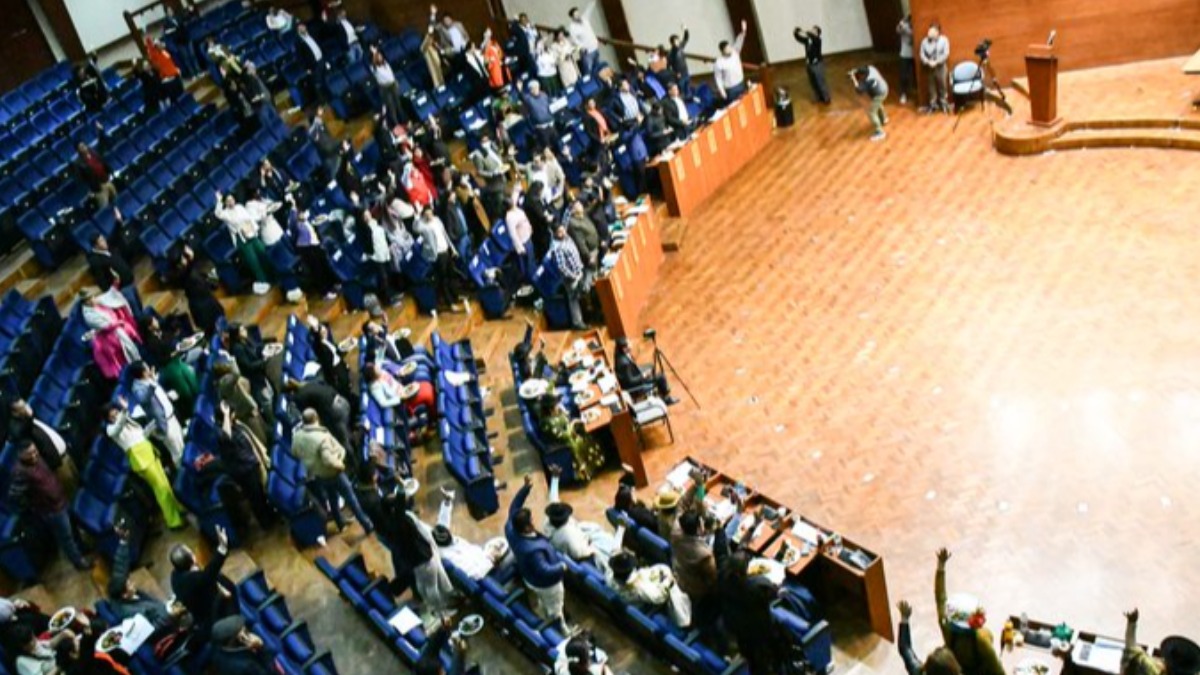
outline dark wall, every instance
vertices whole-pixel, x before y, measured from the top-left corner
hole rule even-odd
[[[0,0],[0,48],[0,92],[7,92],[54,63],[53,54],[31,10],[24,0]]]
[[[1045,41],[1051,29],[1058,29],[1056,48],[1063,71],[1191,54],[1200,47],[1200,0],[910,0],[918,46],[931,20],[939,20],[951,42],[951,67],[960,60],[973,59],[972,49],[985,37],[993,39],[992,63],[1001,82],[1025,76],[1024,55],[1028,45]]]
[[[430,3],[417,0],[354,0],[347,3],[349,13],[357,16],[368,15],[382,27],[390,31],[398,31],[407,27],[422,29],[428,24]],[[449,13],[464,24],[470,33],[472,41],[478,41],[485,27],[492,27],[493,31],[503,36],[503,21],[499,16],[499,2],[493,3],[488,0],[439,0],[435,3],[441,13]],[[355,7],[361,7],[367,11],[361,13],[355,12]]]

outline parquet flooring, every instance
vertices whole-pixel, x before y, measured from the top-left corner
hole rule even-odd
[[[642,323],[658,328],[661,345],[699,400],[675,407],[676,445],[658,444],[645,458],[655,479],[686,453],[722,466],[884,555],[892,600],[911,599],[918,650],[937,644],[932,608],[933,550],[952,547],[951,588],[977,592],[995,620],[1014,612],[1115,634],[1122,628],[1121,609],[1141,606],[1144,640],[1155,642],[1170,631],[1200,636],[1198,576],[1190,565],[1200,551],[1188,527],[1200,509],[1194,485],[1200,465],[1200,382],[1190,369],[1200,366],[1200,298],[1189,291],[1200,267],[1192,220],[1200,164],[1191,153],[1163,151],[1089,151],[1020,159],[999,157],[990,149],[988,115],[972,112],[953,133],[954,118],[918,116],[891,103],[887,141],[867,143],[868,124],[845,84],[834,79],[834,106],[816,111],[808,102],[803,70],[785,67],[777,76],[793,89],[798,121],[688,222],[683,248],[669,256]],[[251,532],[246,552],[269,576],[346,675],[404,668],[309,561],[318,552],[336,559],[362,549],[374,570],[389,570],[387,554],[355,525],[323,551],[296,553],[282,532]],[[497,474],[513,486],[539,463],[520,429],[506,356],[530,315],[517,309],[510,320],[485,323],[476,315],[445,314],[436,323],[445,336],[469,335],[487,366],[496,446],[505,456]],[[1063,75],[1064,112],[1089,106],[1138,114],[1180,115],[1178,63],[1162,62]],[[275,296],[228,299],[231,316],[280,336],[288,314],[311,312],[331,321],[340,337],[357,330],[363,315],[345,312],[339,301],[288,305]],[[902,673],[893,646],[841,622],[835,628],[839,673]],[[590,610],[567,598],[571,618],[595,629],[619,671],[639,675],[669,672]],[[471,644],[487,674],[534,672],[529,663],[489,629]],[[94,601],[97,589],[85,578],[57,564],[44,585],[60,603]],[[452,482],[433,447],[417,451],[424,513],[435,513],[437,486]],[[599,521],[614,491],[614,473],[568,495],[580,517]],[[511,490],[502,493],[502,513],[474,523],[460,506],[455,523],[462,534],[478,542],[500,533]],[[166,550],[181,535],[163,535],[152,544],[150,574],[167,588]],[[407,307],[393,311],[393,325],[409,325],[421,336],[435,324]],[[35,288],[60,295],[87,279],[78,260],[62,285],[39,280]],[[158,308],[183,307],[177,294],[145,284]],[[863,61],[860,56],[830,58],[830,74]],[[551,355],[571,336],[548,334]],[[544,492],[536,489],[530,506],[541,508]]]
[[[700,401],[676,412],[678,444],[652,456],[652,473],[660,473],[685,450],[723,467],[885,555],[891,596],[914,601],[917,643],[931,646],[938,640],[932,610],[933,551],[944,544],[957,552],[950,569],[951,587],[977,592],[995,620],[1019,612],[1119,635],[1126,607],[1142,607],[1144,639],[1155,642],[1169,632],[1200,633],[1193,608],[1200,598],[1193,562],[1200,551],[1188,526],[1200,507],[1193,485],[1200,467],[1200,383],[1194,283],[1198,269],[1191,199],[1200,164],[1190,152],[1110,150],[1009,160],[989,149],[988,116],[972,111],[952,134],[953,117],[920,117],[893,107],[888,140],[868,144],[864,117],[839,105],[825,115],[804,116],[690,222],[686,245],[669,259],[645,318]],[[1095,109],[1174,115],[1179,82],[1174,61],[1066,75],[1062,87],[1076,114]],[[891,645],[856,639],[846,646],[872,672],[898,672]]]

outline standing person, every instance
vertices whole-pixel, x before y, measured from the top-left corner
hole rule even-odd
[[[41,457],[53,471],[59,472],[64,463],[64,459],[71,450],[67,442],[57,430],[37,417],[28,402],[21,397],[10,402],[7,441],[19,447],[26,442],[33,442]],[[78,466],[83,466],[84,462],[77,462]]]
[[[563,86],[558,74],[558,57],[550,42],[544,39],[538,41],[535,60],[537,65],[536,73],[542,88],[552,100],[558,98],[562,93]]]
[[[350,60],[355,62],[363,60],[364,54],[362,46],[358,34],[358,29],[349,21],[344,7],[337,10],[336,21],[336,27],[332,29],[334,33],[341,33],[338,35],[339,41],[344,41],[347,55]]]
[[[372,45],[370,69],[377,85],[384,108],[388,127],[392,128],[407,121],[401,92],[395,75],[391,67],[380,50]]]
[[[1002,675],[1006,672],[994,647],[994,641],[990,630],[985,627],[986,616],[978,600],[969,594],[959,593],[947,599],[945,579],[945,567],[952,554],[944,547],[937,552],[937,568],[935,578],[935,599],[940,629],[946,646],[952,653],[964,672],[973,675]]]
[[[416,591],[432,614],[439,618],[447,615],[450,611],[454,596],[454,589],[444,568],[438,547],[433,538],[431,528],[408,510],[407,497],[402,493],[391,495],[384,499],[382,508],[386,517],[378,535],[393,557],[402,558],[401,567],[412,570]]]
[[[228,406],[236,415],[238,420],[250,427],[259,441],[265,445],[269,442],[269,434],[258,403],[253,394],[253,386],[249,379],[237,372],[235,364],[228,357],[222,356],[217,358],[211,370],[213,378],[216,382],[216,391],[219,402],[224,406]]]
[[[453,306],[454,300],[452,286],[454,272],[452,259],[456,254],[442,221],[435,216],[431,206],[425,206],[414,226],[415,232],[421,240],[421,254],[423,259],[433,265],[434,280],[439,304]]]
[[[258,221],[247,207],[237,203],[232,194],[223,196],[217,192],[215,214],[218,220],[222,221],[227,227],[239,257],[249,272],[253,281],[252,290],[256,295],[263,295],[270,291],[270,277],[267,270],[268,266],[266,247],[260,236],[260,225]]]
[[[118,398],[116,404],[109,404],[105,410],[106,434],[127,456],[130,467],[150,488],[163,516],[164,522],[169,529],[179,529],[185,525],[182,513],[183,509],[174,495],[170,481],[166,474],[154,448],[147,438],[144,428],[129,416],[127,401],[123,398]]]
[[[746,21],[741,21],[740,31],[732,44],[727,41],[720,41],[719,46],[720,56],[715,60],[713,74],[714,80],[717,90],[725,105],[731,104],[743,95],[747,89],[740,53],[744,43],[748,27]]]
[[[1123,675],[1194,675],[1200,672],[1200,645],[1185,637],[1179,636],[1169,636],[1162,641],[1159,647],[1157,656],[1152,657],[1141,647],[1137,639],[1137,625],[1140,615],[1137,609],[1125,613],[1126,621],[1126,628],[1123,655],[1121,659]]]
[[[346,450],[322,424],[316,410],[306,409],[302,413],[302,424],[293,434],[292,452],[304,465],[313,492],[332,515],[340,532],[347,526],[339,509],[339,497],[346,502],[362,525],[365,533],[369,535],[374,529],[373,523],[363,510],[354,493],[351,482],[346,474]]]
[[[579,68],[583,76],[593,75],[599,59],[599,41],[592,26],[584,16],[592,12],[597,0],[593,0],[582,9],[573,6],[568,13],[570,20],[567,30],[573,43],[579,48]]]
[[[81,141],[77,145],[77,151],[78,157],[72,162],[75,173],[88,190],[89,196],[95,206],[99,209],[108,205],[117,196],[117,190],[112,181],[112,171],[100,153]],[[97,121],[97,127],[102,143],[105,132]]]
[[[12,503],[19,505],[25,512],[41,521],[48,527],[60,550],[78,570],[89,570],[93,564],[92,559],[83,555],[75,535],[68,510],[69,502],[63,485],[41,457],[33,442],[29,441],[19,450],[18,459],[13,469],[8,496]]]
[[[538,609],[544,619],[560,622],[563,631],[568,633],[569,629],[563,614],[564,596],[563,580],[566,567],[550,540],[536,530],[534,526],[532,512],[524,506],[532,487],[532,475],[526,474],[522,488],[518,492],[510,505],[508,519],[505,526],[505,537],[515,558],[518,571],[523,581],[537,599]]]
[[[570,313],[572,329],[577,330],[586,330],[580,305],[580,299],[590,291],[591,279],[578,250],[575,244],[567,234],[567,227],[559,225],[555,231],[550,253],[563,278]]]
[[[899,23],[896,29],[900,43],[900,62],[899,71],[900,97],[899,101],[901,105],[906,105],[909,92],[913,90],[915,85],[914,37],[911,14],[907,14]]]
[[[465,65],[465,53],[470,44],[469,35],[464,25],[448,13],[442,12],[440,18],[436,5],[431,5],[430,25],[433,27],[438,49],[441,53],[443,63],[449,63],[451,74],[460,72]]]
[[[182,429],[175,413],[174,405],[164,389],[157,380],[157,373],[144,362],[139,361],[129,365],[129,375],[132,381],[131,392],[136,403],[146,411],[152,421],[150,436],[159,441],[168,452],[176,466],[181,466],[184,446],[184,439]]]
[[[950,53],[950,44],[948,38],[941,33],[940,23],[935,22],[930,25],[927,34],[920,45],[920,57],[925,70],[930,99],[929,112],[943,111],[948,114],[950,110],[948,102],[948,76],[947,65]]]
[[[773,675],[778,672],[778,648],[780,641],[775,639],[775,630],[771,612],[771,605],[777,597],[778,587],[764,575],[748,575],[750,556],[742,550],[729,555],[724,562],[718,575],[718,584],[726,626],[737,640],[738,650],[749,666],[749,672],[759,675]]]
[[[717,592],[717,565],[714,551],[724,549],[725,530],[719,526],[715,528],[713,543],[709,543],[709,531],[700,515],[690,510],[681,514],[670,532],[673,571],[680,588],[691,598],[693,623],[709,640],[722,641],[718,625],[720,614],[720,599]]]
[[[222,575],[221,571],[228,554],[228,540],[224,527],[215,526],[216,548],[214,554],[204,567],[200,566],[192,549],[184,544],[176,544],[170,551],[169,558],[172,568],[170,579],[171,590],[179,603],[183,605],[192,616],[194,633],[198,644],[204,644],[208,638],[214,623],[223,617],[237,612],[237,604],[232,583]]]
[[[690,39],[690,35],[685,23],[681,27],[682,36],[672,34],[669,39],[670,48],[667,56],[669,68],[674,72],[680,88],[686,93],[690,90],[690,73],[686,55],[684,51]]]
[[[579,55],[579,48],[569,37],[568,33],[564,29],[560,28],[555,31],[553,40],[550,44],[550,49],[556,59],[557,69],[560,82],[563,87],[569,89],[577,83],[581,75],[577,60]]]
[[[512,79],[511,74],[505,62],[505,55],[502,45],[495,39],[489,27],[483,34],[483,56],[488,75],[488,85],[494,91],[498,91],[507,85]]]
[[[794,39],[805,47],[806,63],[806,70],[815,98],[816,102],[827,105],[832,102],[824,68],[822,32],[820,26],[813,26],[811,30],[805,31],[797,26],[793,33]]]
[[[391,249],[386,230],[374,217],[369,210],[364,210],[357,222],[361,241],[363,245],[363,255],[364,261],[374,273],[379,300],[386,306],[392,306],[403,300],[403,294],[393,294],[391,279]]]
[[[558,140],[550,98],[543,90],[539,80],[530,80],[527,86],[526,93],[522,98],[524,116],[534,128],[533,136],[535,149],[539,151],[547,147],[552,148],[556,147]]]
[[[268,451],[247,425],[243,424],[223,400],[216,420],[219,430],[217,445],[217,454],[226,473],[238,487],[249,504],[256,519],[264,530],[272,527],[278,519],[268,499],[265,487],[270,461]]]
[[[963,675],[962,670],[953,654],[947,647],[941,646],[933,650],[922,664],[912,645],[910,622],[912,607],[907,601],[901,600],[898,604],[900,615],[899,633],[897,641],[897,646],[905,667],[907,675]]]
[[[494,141],[488,136],[483,136],[479,149],[469,155],[477,174],[481,178],[483,183],[481,194],[484,209],[488,218],[494,221],[502,217],[501,203],[508,186],[507,177],[510,167],[496,150]]]
[[[127,298],[114,286],[103,293],[94,288],[83,289],[79,295],[82,305],[82,318],[89,329],[84,338],[90,342],[94,360],[103,377],[111,382],[117,380],[127,365],[140,359],[140,333]]]
[[[92,242],[92,248],[86,255],[89,271],[99,287],[108,289],[117,286],[124,288],[134,286],[136,281],[132,267],[120,253],[112,251],[106,237],[101,233],[97,233]]]
[[[869,140],[880,141],[887,137],[883,128],[889,121],[883,105],[888,93],[888,87],[886,82],[874,66],[863,66],[852,71],[851,78],[857,92],[869,98],[870,102],[867,111],[868,118],[873,125],[874,131]]]

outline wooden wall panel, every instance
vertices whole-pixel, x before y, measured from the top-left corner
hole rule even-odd
[[[932,20],[940,20],[952,46],[951,65],[961,60],[974,59],[973,50],[981,39],[987,37],[993,39],[992,61],[997,77],[1006,84],[1016,77],[1024,77],[1024,54],[1028,44],[1044,42],[1051,29],[1059,31],[1056,43],[1062,71],[1190,54],[1200,48],[1200,3],[1196,0],[1005,0],[911,0],[911,10],[918,42]]]
[[[5,18],[0,26],[0,61],[4,64],[0,71],[0,93],[9,91],[51,65],[55,62],[53,54],[32,11],[24,0],[0,0],[0,10]]]

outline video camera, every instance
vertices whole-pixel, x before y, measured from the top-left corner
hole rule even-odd
[[[974,48],[974,53],[976,57],[982,60],[987,60],[989,57],[990,48],[992,45],[992,40],[985,38]]]

